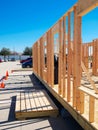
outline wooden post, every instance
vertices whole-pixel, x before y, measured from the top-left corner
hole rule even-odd
[[[84,112],[84,92],[81,91],[80,94],[80,114],[83,114]]]
[[[73,58],[74,63],[73,66],[73,107],[76,107],[77,110],[80,110],[80,93],[78,89],[79,85],[80,87],[81,75],[81,65],[82,53],[81,55],[82,50],[80,49],[82,49],[81,40],[81,17],[77,15],[77,8],[78,7],[74,6],[74,42],[73,51],[74,49],[73,54],[74,55]]]
[[[95,60],[96,68],[96,76],[98,76],[98,70],[97,72],[98,66],[98,40],[97,38],[95,42],[96,46],[96,62]]]
[[[71,33],[70,20],[70,12],[68,12],[68,70],[67,83],[67,101],[70,102],[71,96],[71,91],[70,93],[71,89],[71,81],[70,83],[71,79],[71,35],[70,37]]]
[[[49,86],[50,84],[50,68],[51,70],[50,65],[50,50],[51,52],[50,47],[50,29],[47,33],[47,82]]]
[[[37,73],[36,70],[36,50],[35,52],[36,48],[36,44],[35,42],[33,49],[34,60],[33,58],[34,62],[34,72]]]
[[[77,28],[77,8],[75,5],[74,10],[74,39],[73,43],[74,41],[73,46],[73,62],[74,60],[73,67],[73,107],[76,107],[76,91],[77,87],[76,89],[77,85],[77,53],[76,55],[77,49],[77,30],[76,32]]]
[[[82,55],[81,51],[82,53],[82,49],[81,36],[81,16],[78,16],[77,19],[77,61],[78,59],[77,64],[78,62],[77,67],[77,72],[78,70],[77,75],[77,90],[76,99],[77,97],[76,104],[76,108],[79,112],[80,108],[80,90],[79,92],[78,87],[80,87],[81,81],[81,65]]]
[[[34,53],[34,45],[33,44],[32,49],[33,61],[33,71],[34,73],[35,69],[34,66],[35,68],[34,56],[35,58]]]
[[[39,57],[40,57],[39,61],[40,59],[40,78],[42,75],[41,68],[42,70],[41,65],[41,39],[39,39],[39,45],[40,43],[39,49],[40,53],[39,51],[40,55]]]
[[[61,96],[62,92],[62,51],[63,43],[62,39],[63,39],[62,26],[62,19],[60,19],[59,24],[59,76],[58,80],[59,84],[58,82],[59,86],[58,85],[59,93]]]
[[[38,74],[40,77],[40,41],[38,41],[37,46],[38,58]]]
[[[98,66],[98,40],[93,40],[93,75],[97,76],[98,74],[97,70]]]
[[[89,69],[91,69],[91,55],[92,53],[91,46],[92,48],[91,43],[88,48],[89,50],[89,60],[88,58],[89,64],[88,63],[89,67],[88,65]]]
[[[84,63],[86,68],[88,69],[88,53],[89,55],[88,50],[88,44],[85,44],[85,52]]]
[[[50,31],[50,50],[51,48],[50,55],[50,64],[51,72],[50,70],[51,78],[50,76],[51,80],[51,87],[54,87],[54,38],[53,33],[51,28]]]
[[[94,108],[95,102],[94,97],[90,96],[89,107],[89,119],[90,123],[93,123],[94,121]]]
[[[63,93],[62,94],[65,99],[66,96],[66,30],[65,32],[66,28],[66,17],[63,17]]]
[[[36,58],[37,64],[36,62],[37,67],[36,65],[37,69],[37,75],[38,73],[38,42],[37,40],[36,46],[36,50],[37,50],[36,54]]]
[[[84,43],[82,46],[82,60],[84,63]]]
[[[58,68],[58,93],[61,94],[61,19],[59,22],[59,55]]]
[[[40,46],[41,44],[40,51],[41,57],[40,61],[41,65],[41,77],[43,80],[44,76],[44,71],[43,73],[44,67],[44,49],[43,40],[43,36],[40,40]]]
[[[46,44],[44,46],[45,60],[45,63],[44,61],[45,67],[45,72],[44,70],[45,74],[45,80],[47,83],[47,76],[48,78],[47,71],[47,36],[46,34],[45,40]]]

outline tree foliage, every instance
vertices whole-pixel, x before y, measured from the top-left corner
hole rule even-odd
[[[0,54],[0,55],[4,56],[4,61],[7,55],[9,56],[11,53],[10,49],[9,48],[5,48],[5,47],[1,49]]]
[[[23,52],[23,55],[28,55],[32,56],[32,48],[30,47],[26,47]]]
[[[5,47],[1,49],[0,54],[4,56],[10,55],[11,53],[11,52],[9,48],[5,48]]]

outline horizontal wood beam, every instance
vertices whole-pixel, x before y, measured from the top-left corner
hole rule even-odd
[[[95,8],[98,7],[98,0],[81,0],[83,1],[79,0],[78,5],[78,14],[79,16],[83,16]]]

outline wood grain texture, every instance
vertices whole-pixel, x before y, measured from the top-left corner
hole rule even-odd
[[[17,95],[16,106],[15,111],[16,119],[21,119],[21,118],[25,119],[31,117],[49,116],[54,116],[55,118],[58,114],[58,109],[57,107],[48,95],[44,90],[34,90],[36,91],[28,92],[23,92],[19,95]]]

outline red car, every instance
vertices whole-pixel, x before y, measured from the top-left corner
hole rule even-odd
[[[22,63],[32,59],[32,57],[29,57],[29,58],[22,60],[20,60],[20,63]]]
[[[2,60],[0,57],[0,62],[1,64]]]

